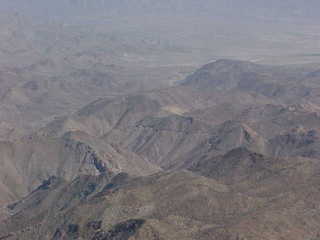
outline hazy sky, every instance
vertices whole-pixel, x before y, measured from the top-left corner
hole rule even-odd
[[[24,14],[36,16],[65,17],[79,16],[84,14],[88,15],[93,14],[125,15],[158,14],[163,15],[167,14],[172,15],[213,15],[219,15],[223,14],[227,16],[268,16],[278,19],[292,17],[310,19],[318,18],[318,11],[320,7],[320,0],[309,0],[305,1],[297,0],[216,0],[53,0],[1,0],[0,9],[6,11],[16,11]]]

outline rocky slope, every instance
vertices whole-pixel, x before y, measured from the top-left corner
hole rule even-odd
[[[242,148],[232,151],[208,164],[203,162],[189,169],[207,177],[192,174],[188,171],[155,174],[148,177],[131,178],[123,173],[110,178],[106,176],[95,177],[82,176],[69,183],[56,178],[50,179],[20,202],[10,206],[12,217],[4,222],[1,229],[2,235],[8,239],[29,239],[39,236],[43,239],[201,239],[248,239],[253,238],[296,239],[317,237],[319,220],[316,213],[319,199],[318,178],[319,165],[317,161],[305,159],[286,160],[265,157]]]
[[[0,146],[1,162],[4,167],[0,171],[1,204],[12,203],[1,209],[0,239],[107,239],[130,240],[155,239],[209,239],[313,239],[319,234],[319,153],[319,105],[316,66],[278,67],[259,65],[247,62],[221,60],[205,66],[194,73],[178,86],[128,95],[101,98],[74,112],[54,120],[42,128],[18,140],[1,142]]]

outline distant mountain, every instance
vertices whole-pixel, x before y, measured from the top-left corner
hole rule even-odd
[[[313,97],[315,93],[315,82],[311,73],[311,69],[307,67],[292,67],[261,65],[243,61],[239,61],[224,59],[208,64],[201,68],[185,79],[181,84],[187,86],[192,86],[201,90],[206,91],[231,91],[235,90],[238,91],[257,94],[262,97],[273,99],[279,102],[288,104],[301,103],[301,99],[302,99],[312,102],[318,103],[319,99]]]

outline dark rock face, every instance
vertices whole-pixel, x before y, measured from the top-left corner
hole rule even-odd
[[[55,186],[59,184],[59,180],[56,176],[52,176],[42,182],[42,184],[36,188],[36,189],[31,192],[29,196],[37,192],[48,191],[55,187]],[[8,205],[7,204],[7,208],[11,211],[17,210],[15,209],[20,207],[18,206],[22,204],[23,204],[23,200],[19,200],[19,201],[12,203]],[[40,203],[40,199],[39,201],[36,203]]]
[[[53,236],[52,240],[57,240],[61,239],[62,235],[63,235],[60,229],[57,229]]]
[[[73,234],[78,232],[79,230],[79,226],[76,224],[70,224],[68,227],[68,233],[69,233]]]
[[[79,225],[75,224],[69,224],[68,226],[67,235],[73,239],[77,239],[79,236]]]
[[[65,138],[65,147],[72,150],[73,151],[77,154],[79,159],[81,159],[81,161],[89,166],[93,166],[100,174],[103,174],[107,172],[107,168],[104,162],[100,159],[99,158],[96,153],[92,147],[84,143],[71,139]]]
[[[107,232],[103,232],[103,231],[96,233],[92,240],[127,240],[137,232],[145,222],[145,220],[139,219],[135,219],[133,220],[129,220],[125,222],[115,225],[112,229]]]
[[[79,197],[82,199],[84,199],[90,195],[96,190],[97,186],[97,184],[95,183],[88,183],[85,187],[85,189],[79,193]]]
[[[96,231],[100,229],[101,229],[102,221],[91,221],[87,224],[87,228],[94,230],[96,230]]]
[[[318,131],[313,129],[303,130],[299,131],[297,130],[293,130],[281,135],[277,136],[270,140],[270,145],[271,153],[280,156],[299,156],[313,158],[317,158],[319,155],[319,136]]]
[[[54,176],[49,177],[46,181],[45,179],[40,186],[36,189],[36,191],[39,190],[46,190],[50,188],[50,186],[58,179]]]

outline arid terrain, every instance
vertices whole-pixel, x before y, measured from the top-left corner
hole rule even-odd
[[[313,9],[320,5],[314,0],[307,7],[294,0],[278,4],[275,0],[266,5],[260,0],[246,8],[248,0],[240,4],[232,1],[197,4],[192,1],[167,0],[159,4],[152,0],[120,1],[73,1],[61,0],[54,2],[33,0],[28,4],[4,0],[0,11],[0,240],[286,240],[316,240],[320,238],[320,56],[318,16]],[[211,7],[220,8],[220,14]]]

